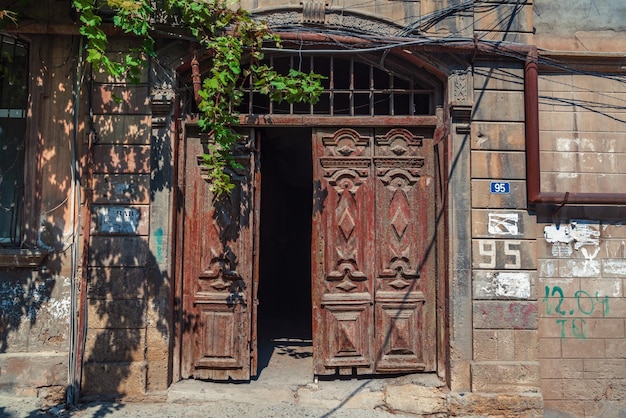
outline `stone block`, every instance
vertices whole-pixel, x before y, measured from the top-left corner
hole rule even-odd
[[[622,318],[585,318],[586,330],[586,334],[587,338],[600,339],[621,339],[626,338],[625,332],[624,319]]]
[[[562,343],[562,354],[564,359],[576,359],[599,358],[606,358],[604,339],[583,339],[569,338]]]
[[[584,359],[583,362],[584,379],[623,379],[626,375],[626,359],[610,359],[607,358],[603,359]]]
[[[536,273],[533,271],[522,271],[518,272],[504,271],[495,271],[475,270],[473,273],[473,300],[537,300],[536,279]]]
[[[169,353],[171,342],[168,329],[162,329],[162,330],[152,327],[147,327],[146,332],[146,358],[151,365],[154,362],[167,363],[169,357]]]
[[[150,160],[151,154],[150,145],[94,145],[93,166],[94,173],[143,174],[150,174]]]
[[[576,132],[576,127],[575,114],[570,111],[555,111],[551,112],[539,113],[539,126],[541,127],[540,136],[542,136],[543,132],[555,131],[560,132]]]
[[[505,270],[519,272],[523,272],[523,270],[535,270],[537,267],[537,261],[536,240],[490,239],[474,239],[472,242],[472,268],[476,269],[499,270]],[[532,277],[528,274],[528,281]]]
[[[472,212],[472,238],[506,238],[533,239],[539,237],[543,237],[543,225],[537,224],[535,216],[529,215],[527,211],[511,210],[497,210],[475,209]]]
[[[37,388],[48,387],[66,386],[68,377],[67,370],[67,353],[59,352],[47,352],[43,351],[35,353],[14,353],[8,354],[4,353],[0,354],[0,392],[27,395],[36,395]]]
[[[611,277],[621,278],[622,277],[626,277],[626,260],[622,258],[614,258],[610,259],[605,259],[601,261],[602,272],[602,276],[606,278]]]
[[[92,329],[87,330],[85,346],[85,362],[92,362],[113,363],[128,362],[140,362],[144,360],[146,344],[145,333],[144,328],[136,329],[131,328],[127,329]]]
[[[471,189],[472,208],[502,209],[522,209],[527,207],[526,181],[516,180],[509,181],[510,185],[510,193],[506,194],[496,194],[490,192],[490,184],[492,180],[472,180]]]
[[[93,204],[114,204],[118,203],[137,204],[150,204],[150,176],[147,174],[94,174],[93,179],[94,196]]]
[[[610,384],[610,380],[606,379],[581,379],[577,380],[571,380],[567,382],[567,387],[564,388],[564,396],[566,399],[579,400],[593,400],[597,401],[605,396]]]
[[[148,364],[147,375],[147,379],[146,386],[148,391],[166,391],[171,381],[171,376],[169,364],[167,360],[165,361],[149,361]]]
[[[445,394],[438,388],[430,387],[425,387],[413,384],[405,384],[407,385],[389,386],[385,389],[385,395],[384,399],[388,408],[396,413],[407,413],[421,415],[446,414],[448,410],[446,398]]]
[[[626,358],[626,339],[610,339],[605,341],[605,347],[606,353],[605,351],[606,358],[621,359]]]
[[[147,237],[139,236],[90,236],[89,261],[89,265],[97,267],[146,267],[155,265],[155,260],[148,247],[148,241]]]
[[[603,407],[602,403],[595,401],[571,399],[564,400],[546,400],[544,403],[544,408],[547,416],[555,416],[559,417],[561,416],[569,418],[572,417],[598,417],[602,411]]]
[[[144,298],[146,291],[146,278],[149,274],[149,268],[117,267],[93,267],[89,269],[88,278],[88,297],[91,299],[129,299]]]
[[[476,150],[471,152],[471,177],[481,179],[526,179],[526,158],[525,153],[517,151],[507,151],[503,152],[493,151],[478,151]]]
[[[104,329],[119,328],[123,329],[142,328],[146,325],[146,304],[144,300],[140,299],[127,299],[125,300],[104,300],[88,301],[87,324],[89,328],[96,329]]]
[[[602,262],[599,260],[574,259],[559,263],[559,277],[599,278],[601,276],[602,266]]]
[[[540,374],[541,379],[582,379],[584,375],[584,367],[583,360],[579,359],[571,359],[556,358],[552,359],[541,359],[540,362],[541,369]]]
[[[479,102],[474,106],[472,117],[472,121],[505,122],[519,122],[524,121],[524,106],[519,105],[524,103],[524,95],[522,91],[483,91]]]
[[[151,113],[149,97],[148,96],[148,86],[144,84],[135,85],[131,84],[95,84],[92,93],[92,105],[95,113],[100,114],[123,114],[146,115]],[[115,97],[123,99],[118,102]],[[85,103],[87,109],[89,104]]]
[[[602,237],[605,249],[603,256],[603,258],[616,259],[621,259],[626,258],[626,242],[622,239],[613,239]]]
[[[561,357],[561,338],[539,338],[539,358],[552,359]]]
[[[542,172],[541,177],[541,190],[545,192],[600,192],[599,176],[594,173],[587,173],[565,172],[561,173],[547,172]]]
[[[342,406],[342,408],[351,409],[369,409],[373,410],[377,408],[381,408],[385,403],[385,394],[381,391],[359,391],[359,392],[347,398],[345,403]]]
[[[474,311],[474,329],[533,329],[537,328],[537,302],[507,301],[477,301],[473,303]]]
[[[498,344],[497,331],[493,330],[475,330],[473,338],[473,352],[474,360],[479,361],[490,361],[499,360],[498,355]]]
[[[491,150],[514,151],[525,151],[525,135],[524,124],[520,122],[513,122],[509,123],[503,122],[476,122],[471,123],[471,148],[477,150]]]
[[[540,368],[538,362],[474,362],[471,367],[472,379],[472,391],[477,392],[499,393],[506,392],[539,392],[540,388],[540,380],[539,376]]]
[[[580,278],[546,278],[544,279],[540,279],[540,284],[538,290],[538,298],[545,303],[545,298],[553,292],[556,287],[560,288],[564,295],[572,297],[581,289],[581,281],[591,280],[592,279]],[[555,291],[555,298],[559,291]],[[541,310],[541,312],[546,313],[545,309]]]
[[[146,145],[150,144],[151,116],[147,115],[94,115],[94,123],[98,136],[98,145],[104,145],[109,144]]]
[[[539,342],[537,330],[514,330],[514,359],[520,361],[536,361],[539,357]]]
[[[515,61],[483,61],[477,60],[474,65],[474,86],[477,93],[475,94],[480,94],[484,90],[502,90],[523,91],[524,87],[523,79],[524,75],[523,65]]]
[[[541,378],[541,390],[544,400],[559,400],[567,398],[564,394],[569,379],[551,379]]]
[[[543,406],[543,399],[540,393],[525,392],[525,393],[506,394],[482,393],[453,393],[449,395],[450,412],[450,416],[459,417],[481,417],[485,416],[496,417],[505,417],[534,418],[542,416]]]
[[[81,395],[87,399],[95,397],[99,399],[106,398],[113,398],[118,399],[128,397],[145,395],[146,389],[146,366],[144,362],[131,362],[127,363],[86,363],[83,367],[83,379]]]
[[[545,280],[557,277],[558,279],[558,260],[550,259],[544,259],[546,254],[541,253],[541,249],[546,247],[544,246],[538,245],[536,246],[538,255],[541,258],[537,260],[538,266],[537,271],[538,269],[539,281],[541,282]]]

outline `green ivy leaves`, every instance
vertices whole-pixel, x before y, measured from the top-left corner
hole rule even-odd
[[[316,103],[323,90],[321,84],[322,77],[316,74],[291,70],[285,75],[279,74],[271,67],[260,64],[264,57],[262,50],[265,41],[269,41],[279,46],[280,38],[271,32],[265,23],[256,21],[244,10],[231,8],[226,0],[165,0],[168,10],[178,13],[192,35],[211,58],[211,69],[204,79],[200,93],[201,101],[198,105],[200,127],[211,135],[213,142],[203,158],[208,168],[213,190],[216,194],[229,193],[234,187],[227,172],[227,166],[236,166],[230,152],[241,137],[232,129],[239,123],[239,116],[234,110],[241,104],[244,94],[242,81],[244,77],[252,77],[254,87],[274,101],[291,103],[304,102]],[[116,78],[126,78],[133,82],[138,82],[144,61],[140,57],[154,54],[154,40],[151,35],[151,17],[154,12],[150,0],[107,0],[107,5],[114,11],[113,24],[127,33],[135,35],[143,40],[142,48],[129,51],[118,62],[107,55],[108,38],[101,27],[102,23],[94,0],[72,0],[80,16],[81,25],[80,32],[87,40],[87,61]]]

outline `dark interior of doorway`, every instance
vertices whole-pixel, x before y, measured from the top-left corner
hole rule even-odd
[[[300,128],[274,128],[260,130],[261,186],[259,269],[260,269],[258,294],[259,301],[258,314],[259,374],[276,361],[276,356],[285,356],[288,361],[312,357],[311,330],[311,247],[312,191],[313,187],[312,166],[311,130]]]

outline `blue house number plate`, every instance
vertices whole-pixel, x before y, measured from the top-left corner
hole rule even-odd
[[[493,194],[509,194],[510,192],[510,182],[491,182],[490,185],[490,192]]]

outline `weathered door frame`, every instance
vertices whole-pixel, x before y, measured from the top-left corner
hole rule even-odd
[[[295,115],[273,115],[269,118],[241,115],[240,126],[244,128],[319,127],[363,127],[374,128],[381,127],[432,128],[434,132],[436,197],[435,212],[436,223],[435,228],[436,243],[432,250],[436,252],[436,358],[438,375],[450,379],[449,346],[449,320],[448,296],[449,289],[447,269],[448,262],[445,249],[447,244],[447,187],[448,157],[447,142],[450,122],[439,107],[435,115],[421,116],[343,116]],[[185,142],[184,126],[175,129],[179,133],[183,133],[178,142],[178,158],[176,162],[178,177],[177,210],[176,259],[176,270],[174,299],[174,316],[173,371],[173,382],[181,379],[182,306],[181,302],[183,286],[181,251],[182,245],[180,206],[183,197],[180,185],[183,184],[184,172],[180,162],[181,150]],[[447,102],[447,83],[443,82],[443,102]],[[255,265],[257,265],[259,251],[258,246],[255,250]],[[183,125],[194,126],[196,121],[187,120]],[[414,56],[408,61],[417,62]],[[441,78],[441,73],[437,73],[436,77]],[[256,332],[252,337],[256,339]]]

